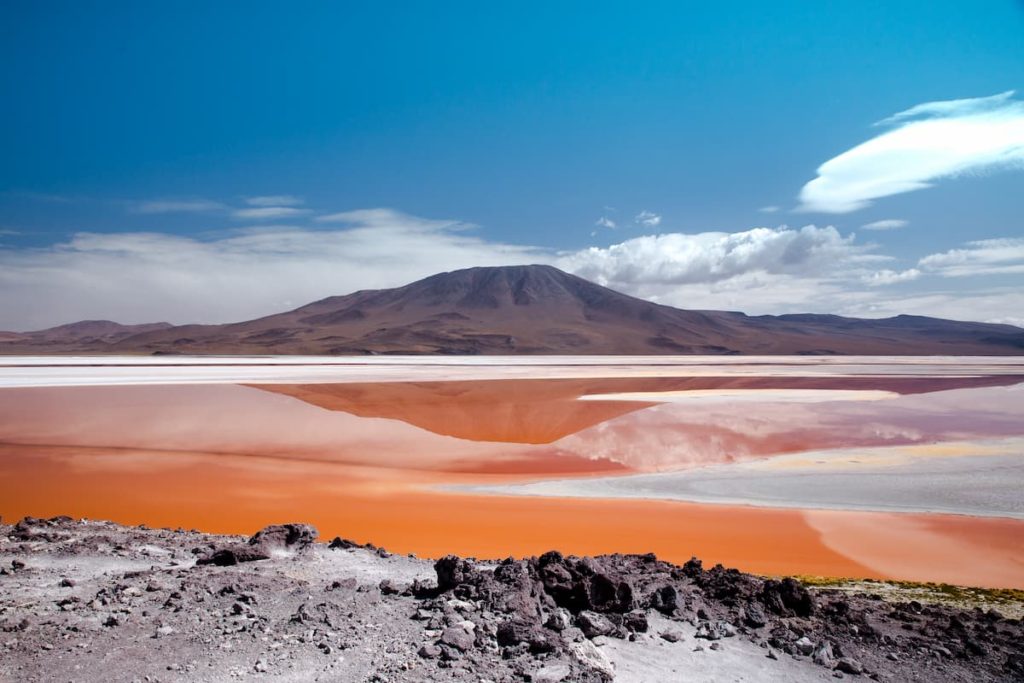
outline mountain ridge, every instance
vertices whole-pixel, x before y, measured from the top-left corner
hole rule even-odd
[[[0,353],[51,353],[344,354],[638,354],[653,354],[1024,355],[1024,329],[1008,325],[957,321],[909,315],[880,319],[863,319],[824,314],[747,315],[741,312],[680,309],[626,295],[545,264],[471,268],[439,273],[397,288],[364,290],[323,298],[292,310],[247,321],[210,325],[158,323],[126,326],[108,321],[84,321],[28,333],[0,333]]]

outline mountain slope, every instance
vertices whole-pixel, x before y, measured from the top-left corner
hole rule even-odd
[[[40,330],[22,333],[12,332],[0,332],[0,343],[19,344],[35,347],[42,352],[49,345],[60,348],[70,345],[88,347],[94,344],[110,344],[141,333],[166,329],[174,326],[167,322],[130,325],[125,325],[107,320],[85,320]]]
[[[1024,355],[1024,330],[1013,326],[951,321],[915,316],[868,320],[822,315],[749,316],[734,312],[681,310],[628,296],[546,265],[470,268],[438,274],[399,288],[363,291],[324,299],[294,310],[251,321],[221,325],[160,326],[108,339],[74,337],[42,347],[33,339],[0,340],[0,352],[219,353],[328,354],[406,353],[417,354],[899,354]]]

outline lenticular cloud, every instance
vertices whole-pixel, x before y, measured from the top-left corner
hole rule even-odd
[[[990,97],[923,103],[877,123],[892,129],[829,160],[818,169],[818,176],[803,187],[800,194],[800,210],[829,213],[847,213],[869,206],[875,199],[930,187],[937,180],[967,173],[977,173],[1009,168],[1024,168],[1024,102],[1013,99],[1014,90]]]

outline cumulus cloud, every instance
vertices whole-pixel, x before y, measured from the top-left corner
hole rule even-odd
[[[920,277],[921,271],[915,268],[911,268],[900,271],[896,271],[889,269],[884,269],[864,276],[863,280],[866,284],[874,286],[887,285],[915,280]]]
[[[767,206],[763,206],[758,209],[759,212],[764,213],[769,213],[767,214],[775,213],[781,210],[781,207],[774,205],[769,205]]]
[[[834,228],[809,225],[799,229],[763,227],[736,233],[711,232],[694,234],[672,233],[639,237],[606,247],[593,247],[563,256],[560,261],[561,266],[584,277],[603,284],[625,286],[649,283],[670,284],[708,283],[725,280],[747,273],[812,275],[826,272],[840,262],[845,264],[870,258],[868,247],[855,245],[852,236],[844,237]]]
[[[244,198],[245,203],[251,206],[263,207],[286,206],[300,206],[305,202],[302,198],[292,195],[263,195],[261,196],[252,196]]]
[[[596,226],[604,228],[613,229],[617,227],[616,223],[611,219],[602,215],[595,223]]]
[[[131,210],[137,213],[146,214],[181,213],[199,213],[217,211],[225,209],[224,204],[206,199],[186,199],[184,200],[152,200],[137,202],[130,205]]]
[[[303,215],[308,214],[309,210],[286,206],[261,206],[257,207],[233,210],[232,216],[239,219],[258,220],[275,220],[291,218]]]
[[[643,210],[634,217],[634,222],[639,225],[649,228],[656,227],[661,224],[662,216],[653,212],[647,210]]]
[[[1015,237],[980,240],[968,242],[964,247],[926,256],[919,260],[919,267],[946,277],[956,277],[1024,273],[1024,238]]]
[[[867,207],[876,199],[930,187],[938,180],[965,174],[1024,167],[1024,102],[1013,99],[1014,91],[1010,91],[991,97],[932,102],[920,104],[877,123],[891,129],[823,163],[817,172],[817,177],[803,186],[799,197],[801,210],[829,213],[846,213]]]
[[[909,224],[909,221],[901,219],[884,219],[862,225],[862,228],[871,231],[882,231],[898,229],[904,227]]]

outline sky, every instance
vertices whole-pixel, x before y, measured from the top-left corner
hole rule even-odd
[[[682,308],[740,310],[754,315],[810,311],[876,318],[904,313],[1024,325],[1024,2],[1012,0],[709,2],[581,3],[118,2],[6,0],[0,10],[0,329],[23,331],[84,319],[175,323],[240,321],[359,289],[397,286],[437,272],[478,265],[549,263],[624,292]]]

